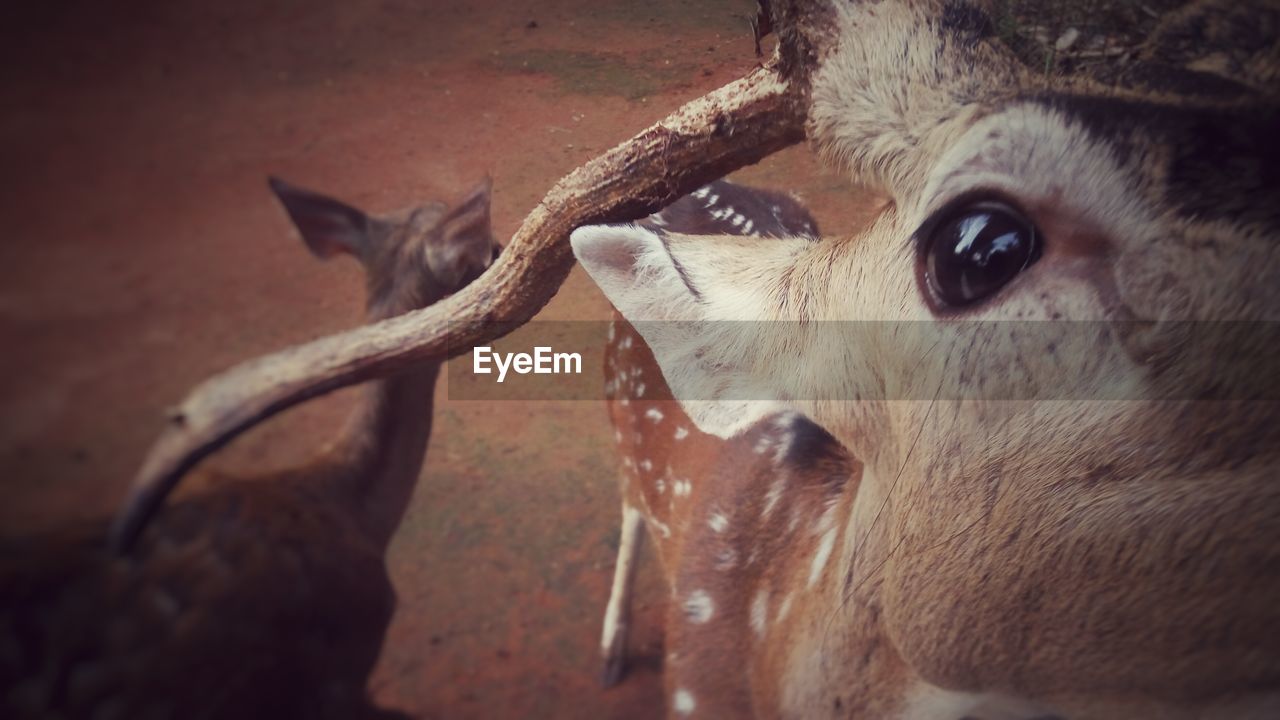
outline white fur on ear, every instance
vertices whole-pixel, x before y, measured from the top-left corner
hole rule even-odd
[[[751,334],[760,327],[753,323],[712,321],[705,302],[689,284],[697,281],[683,276],[659,233],[633,225],[579,227],[570,236],[571,247],[584,268],[609,299],[632,324],[651,348],[676,399],[702,431],[724,438],[731,437],[766,416],[784,408],[750,373]],[[671,236],[685,241],[702,239]]]
[[[639,269],[646,262],[642,259],[655,247],[661,250],[661,238],[651,231],[634,225],[597,225],[577,228],[570,234],[570,243],[576,256],[586,271],[624,315],[633,320],[649,319],[633,316],[641,309],[637,305],[644,290],[637,286]]]

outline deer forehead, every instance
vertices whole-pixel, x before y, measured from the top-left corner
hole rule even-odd
[[[405,231],[419,233],[426,233],[434,230],[448,208],[444,203],[432,201],[421,205],[401,208],[382,215],[378,218],[397,231]]]
[[[1147,237],[1155,223],[1155,214],[1140,192],[1144,184],[1136,171],[1122,164],[1113,145],[1091,135],[1082,125],[1060,111],[1032,102],[1022,102],[979,120],[943,152],[929,174],[920,196],[911,203],[916,219],[921,219],[960,195],[977,191],[995,192],[1016,202],[1033,217],[1048,214],[1070,217],[1074,223],[1098,228],[1110,238],[1120,241]]]

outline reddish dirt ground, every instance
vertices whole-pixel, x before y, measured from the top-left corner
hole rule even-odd
[[[6,108],[0,119],[0,207],[6,230],[0,253],[0,465],[5,485],[0,527],[14,535],[112,511],[158,426],[162,410],[198,381],[241,360],[359,323],[361,275],[352,263],[313,263],[266,190],[269,172],[379,211],[457,195],[487,171],[495,177],[495,229],[505,238],[557,178],[698,94],[734,78],[756,63],[746,19],[750,0],[713,0],[691,9],[673,0],[436,3],[404,1],[230,3],[146,0],[124,5],[71,1],[5,8],[0,54]],[[652,555],[642,564],[634,640],[635,670],[620,688],[599,689],[598,632],[612,571],[618,513],[611,438],[601,402],[451,402],[443,380],[437,390],[437,421],[421,483],[389,557],[401,601],[371,687],[380,702],[425,717],[650,717],[661,714],[661,621],[665,593]],[[270,421],[209,461],[222,468],[278,467],[296,462],[335,432],[350,400],[341,392]],[[739,174],[748,183],[793,189],[807,200],[827,230],[843,231],[868,212],[865,197],[817,169],[805,148],[796,148]],[[541,318],[603,319],[609,306],[577,269]]]

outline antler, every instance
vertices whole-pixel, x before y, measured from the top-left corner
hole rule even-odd
[[[651,213],[700,186],[804,139],[809,74],[815,57],[813,32],[822,9],[798,0],[772,15],[780,45],[772,61],[741,79],[688,103],[670,116],[562,178],[526,218],[496,263],[478,280],[451,297],[422,310],[305,344],[238,365],[202,383],[170,414],[158,440],[152,446],[111,529],[111,546],[125,552],[187,470],[250,426],[293,405],[340,388],[387,375],[428,359],[450,357],[492,340],[528,321],[558,290],[574,263],[567,237],[574,228],[585,224],[630,221]]]

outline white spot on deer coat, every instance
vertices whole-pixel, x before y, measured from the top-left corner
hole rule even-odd
[[[646,387],[644,383],[639,383],[635,389],[635,397],[639,398],[644,396]]]
[[[655,518],[650,517],[651,521],[658,532],[664,539],[670,538],[671,534],[669,526]]]
[[[787,481],[787,477],[785,473],[779,473],[767,491],[765,498],[765,503],[762,509],[761,516],[766,518],[770,515],[780,499],[786,487]]]
[[[661,410],[657,408],[649,408],[645,414],[646,417],[656,423],[661,421],[664,416]]]
[[[675,496],[682,497],[687,496],[691,494],[691,482],[687,480],[675,480],[673,484],[673,493]]]
[[[712,514],[708,521],[709,526],[715,533],[722,533],[728,528],[729,522],[727,517],[721,513],[717,512],[717,513]]]
[[[768,589],[761,589],[756,594],[752,603],[750,614],[750,624],[757,638],[762,638],[765,632],[767,621],[767,617],[769,593]]]
[[[730,223],[735,227],[742,225],[746,218],[740,214],[734,214],[734,216],[730,219]]]
[[[663,494],[665,491],[665,481],[660,478],[655,481],[655,489],[658,494]]]
[[[633,340],[631,335],[628,335],[619,342],[618,347],[623,350],[628,349],[632,346]]]
[[[773,462],[775,466],[781,466],[790,450],[792,436],[788,435],[780,442],[775,446],[773,456]]]
[[[792,601],[792,595],[789,593],[784,597],[783,601],[779,607],[777,618],[777,622],[781,623],[787,615],[791,607]]]
[[[640,467],[643,471],[648,472],[652,470],[652,462],[648,459],[642,459],[639,464]]]
[[[710,620],[714,613],[714,602],[708,593],[703,590],[696,590],[690,594],[683,605],[683,611],[686,618],[691,624],[704,624]]]
[[[674,433],[674,439],[678,441],[686,438],[689,434],[688,429],[682,426],[678,426]]]
[[[718,571],[725,571],[733,569],[736,565],[738,555],[735,549],[730,547],[721,550],[716,556],[714,560],[714,568]]]
[[[746,234],[751,234],[754,226],[753,220],[748,219],[742,228],[742,232]]]
[[[781,465],[787,456],[795,439],[795,430],[796,424],[800,416],[791,412],[777,417],[772,423],[779,436],[774,446],[773,461],[775,465]]]
[[[819,541],[818,547],[813,559],[808,580],[808,586],[813,587],[821,575],[832,552],[836,536],[837,529],[833,527],[825,532]]]
[[[608,327],[607,338],[608,342],[613,342],[615,338],[617,329],[617,322],[611,322]]]
[[[673,707],[676,712],[682,715],[690,715],[696,707],[696,701],[694,697],[688,690],[682,688],[676,690],[673,697]]]
[[[692,196],[698,199],[706,198],[710,191],[710,186],[704,186],[696,190],[692,194]]]

